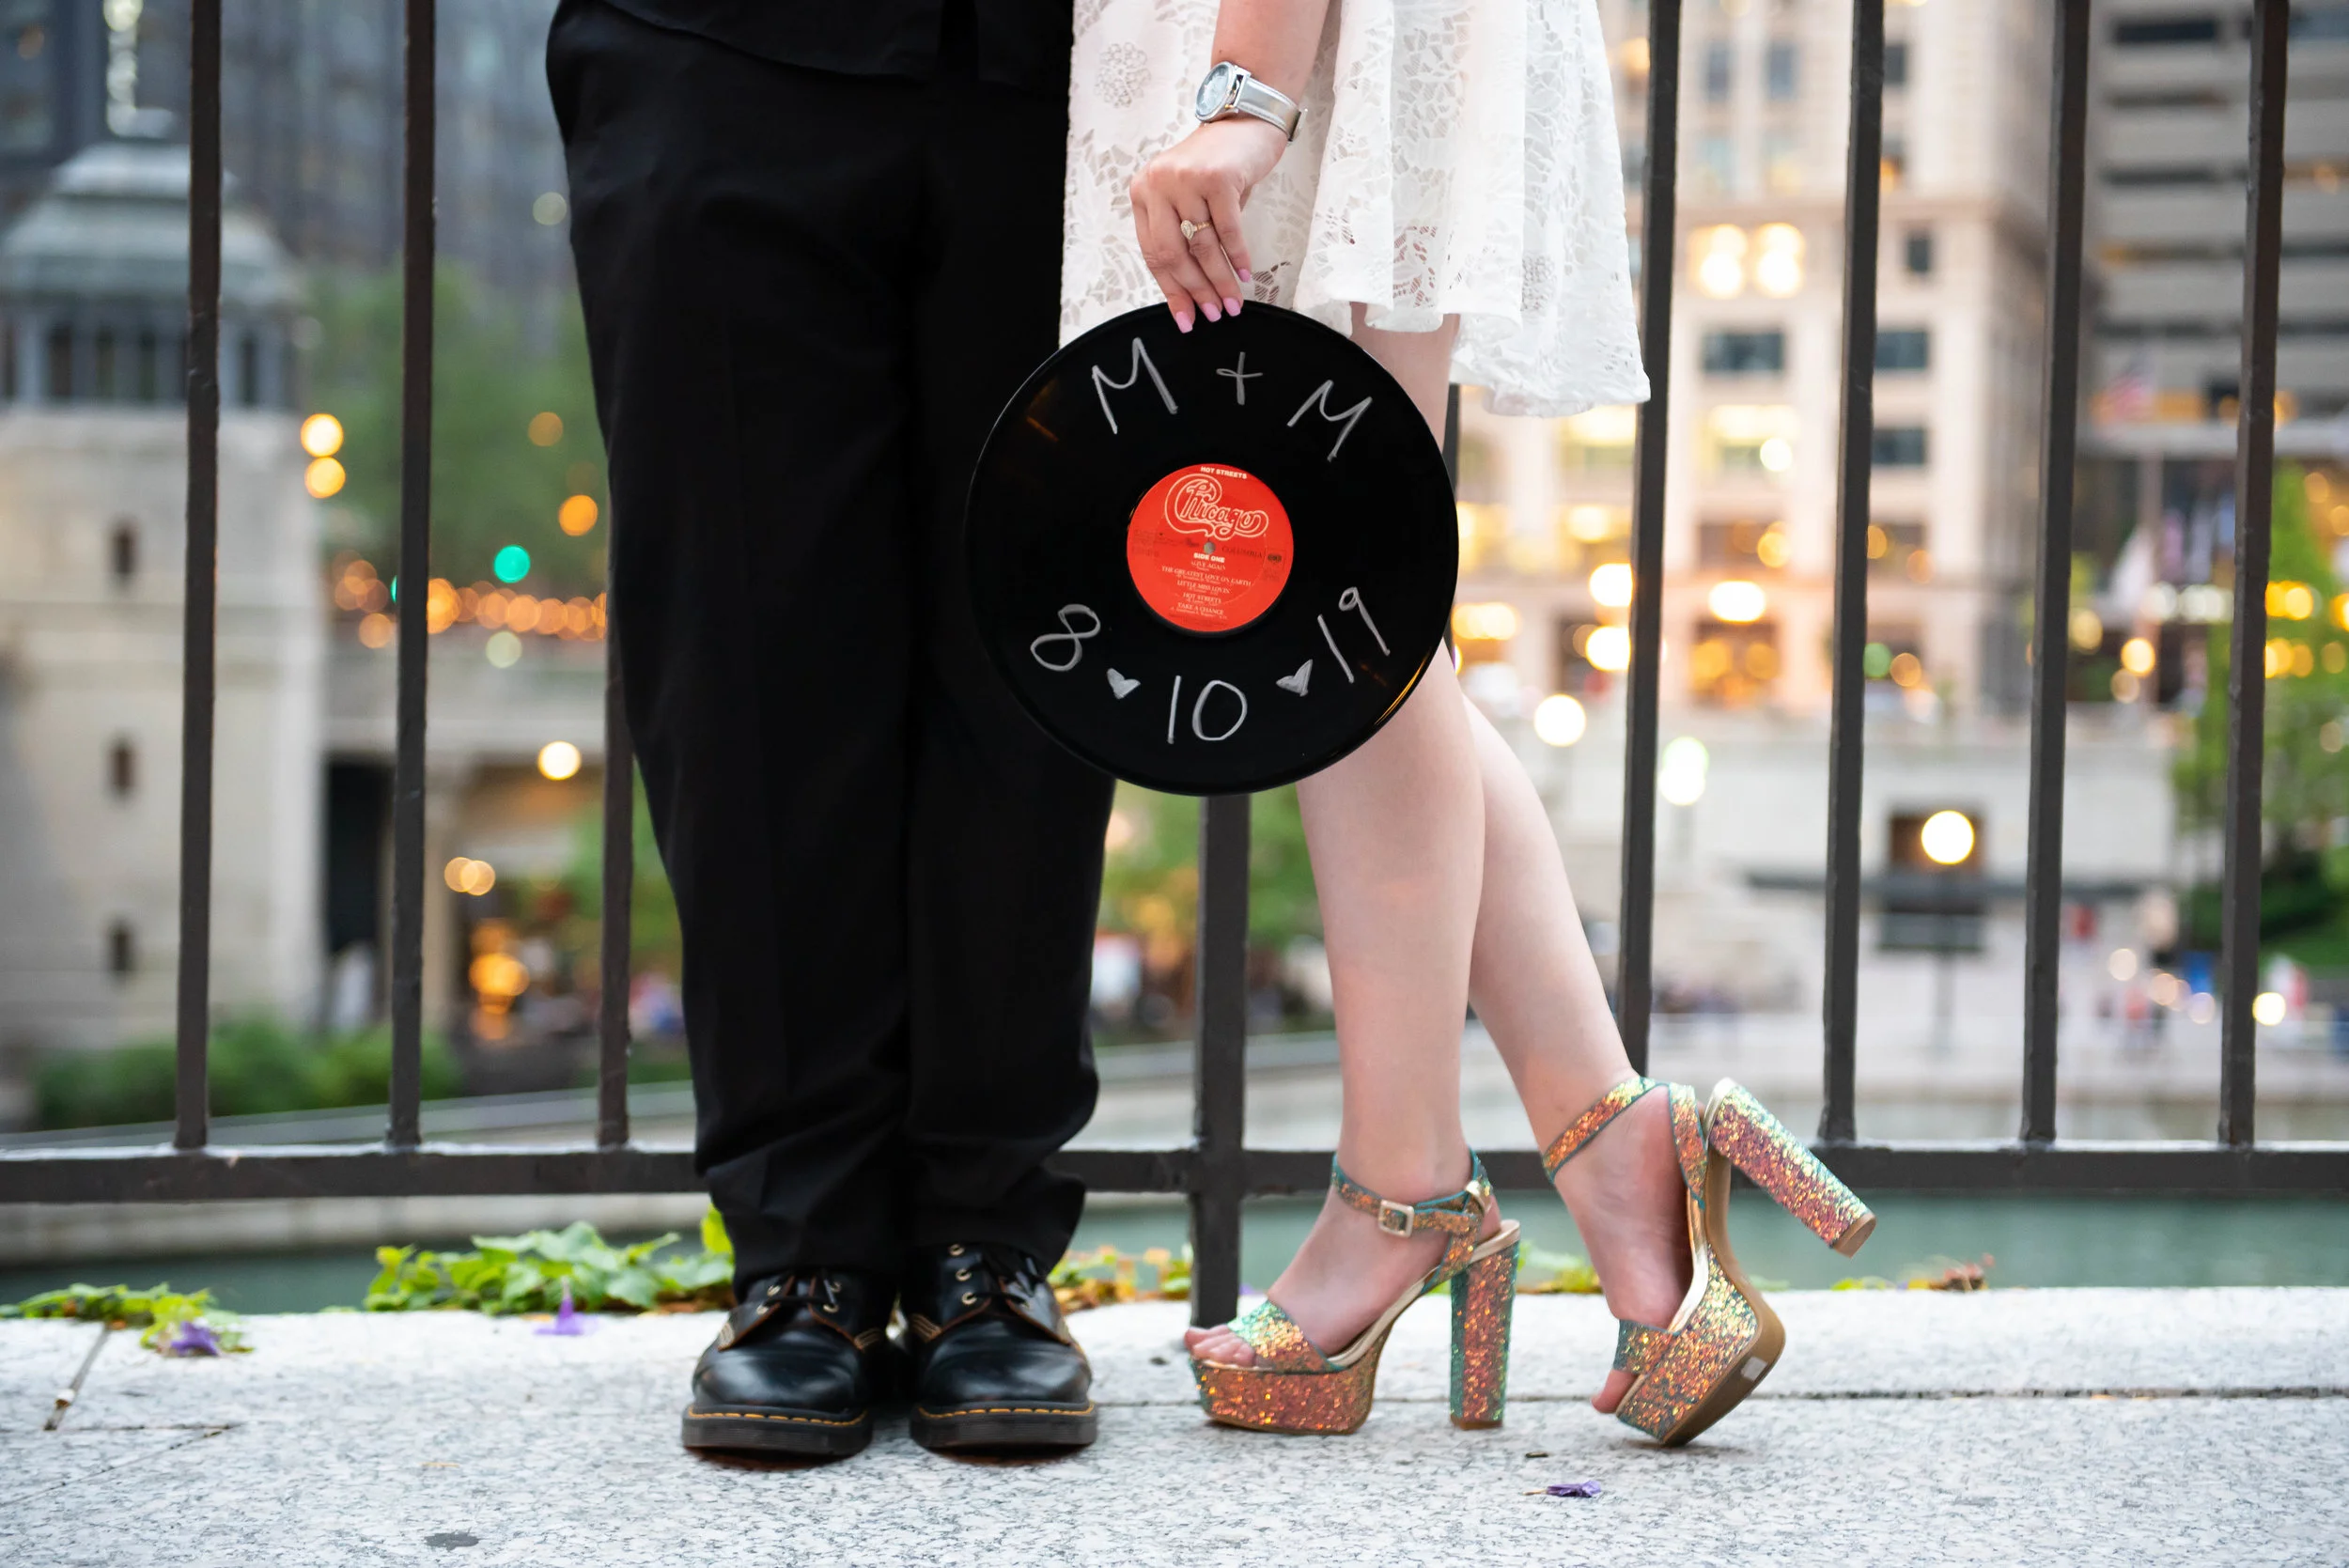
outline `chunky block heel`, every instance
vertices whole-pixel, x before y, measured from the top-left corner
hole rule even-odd
[[[1501,1426],[1505,1405],[1507,1367],[1515,1296],[1518,1247],[1513,1240],[1509,1246],[1473,1262],[1451,1285],[1452,1325],[1450,1401],[1452,1423],[1466,1430]]]
[[[1715,1088],[1704,1115],[1708,1143],[1841,1255],[1854,1255],[1872,1232],[1875,1222],[1873,1213],[1744,1087],[1724,1079]]]
[[[1730,1244],[1726,1217],[1732,1168],[1742,1171],[1840,1253],[1855,1253],[1875,1227],[1874,1215],[1743,1087],[1724,1079],[1701,1110],[1689,1087],[1634,1077],[1616,1085],[1572,1123],[1545,1151],[1545,1171],[1554,1179],[1559,1169],[1632,1104],[1655,1089],[1666,1090],[1670,1133],[1686,1188],[1693,1277],[1691,1289],[1668,1327],[1621,1322],[1615,1365],[1635,1378],[1617,1409],[1617,1418],[1667,1446],[1682,1444],[1703,1432],[1746,1398],[1778,1361],[1784,1346],[1783,1326],[1739,1266]]]
[[[1296,1435],[1343,1435],[1358,1430],[1370,1414],[1379,1357],[1393,1323],[1420,1297],[1450,1281],[1454,1313],[1452,1410],[1455,1424],[1471,1427],[1499,1426],[1505,1394],[1506,1357],[1519,1227],[1504,1219],[1490,1238],[1478,1239],[1494,1200],[1481,1161],[1473,1161],[1470,1186],[1458,1192],[1414,1204],[1391,1202],[1351,1181],[1332,1161],[1332,1189],[1342,1203],[1374,1216],[1382,1234],[1400,1238],[1435,1230],[1449,1237],[1442,1260],[1395,1299],[1350,1345],[1325,1356],[1278,1305],[1265,1298],[1229,1326],[1254,1354],[1252,1365],[1237,1366],[1192,1357],[1191,1367],[1203,1408],[1212,1421],[1253,1430]]]

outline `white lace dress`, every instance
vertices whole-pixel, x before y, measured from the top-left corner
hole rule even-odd
[[[1359,302],[1372,325],[1394,331],[1434,331],[1447,314],[1460,317],[1454,379],[1487,388],[1496,411],[1553,416],[1646,398],[1629,282],[1621,168],[1608,63],[1594,0],[1331,0],[1297,138],[1271,175],[1252,193],[1242,220],[1255,272],[1252,299],[1294,308],[1343,332]],[[1062,292],[1063,342],[1118,313],[1163,300],[1137,253],[1127,186],[1142,164],[1193,129],[1191,96],[1210,59],[1218,0],[1076,0]]]

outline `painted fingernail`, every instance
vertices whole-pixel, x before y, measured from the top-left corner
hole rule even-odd
[[[1201,304],[1201,311],[1206,320],[1212,323],[1221,320],[1221,314],[1214,303],[1208,303]]]
[[[1178,332],[1185,334],[1191,333],[1193,326],[1193,318],[1190,312],[1178,311],[1174,314]]]
[[[1237,276],[1242,283],[1252,283],[1252,272],[1248,269],[1243,267],[1238,270]]]
[[[1241,310],[1241,301],[1235,297],[1226,297],[1223,303],[1226,309],[1231,315],[1237,316]]]

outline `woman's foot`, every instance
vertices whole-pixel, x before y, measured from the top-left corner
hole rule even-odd
[[[1686,1187],[1672,1144],[1667,1094],[1657,1091],[1644,1094],[1583,1148],[1559,1172],[1555,1186],[1574,1217],[1602,1286],[1609,1310],[1617,1320],[1669,1327],[1690,1285],[1692,1265],[1687,1218]],[[1600,1413],[1613,1413],[1634,1381],[1629,1373],[1613,1369],[1592,1404]]]
[[[1324,1354],[1333,1354],[1353,1343],[1408,1286],[1442,1260],[1450,1236],[1438,1231],[1400,1237],[1379,1232],[1374,1218],[1341,1202],[1332,1190],[1303,1245],[1268,1294]],[[1252,1366],[1254,1351],[1226,1325],[1186,1329],[1185,1343],[1192,1356],[1226,1366]],[[1493,1235],[1501,1225],[1498,1205],[1486,1212],[1478,1239]]]

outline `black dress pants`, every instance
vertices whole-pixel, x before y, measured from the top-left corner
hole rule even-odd
[[[682,922],[684,1001],[697,1102],[696,1161],[737,1246],[738,1281],[814,1265],[894,1271],[906,1247],[951,1240],[1007,1243],[1050,1263],[1063,1251],[1083,1202],[1081,1186],[1044,1164],[1090,1117],[1097,1087],[1084,1025],[1110,780],[1066,754],[1016,708],[979,646],[963,579],[960,518],[970,473],[993,416],[1056,339],[1066,102],[978,82],[951,39],[939,80],[921,82],[794,69],[636,21],[599,0],[565,0],[550,36],[549,76],[568,152],[574,247],[614,500],[612,616],[650,814]]]

